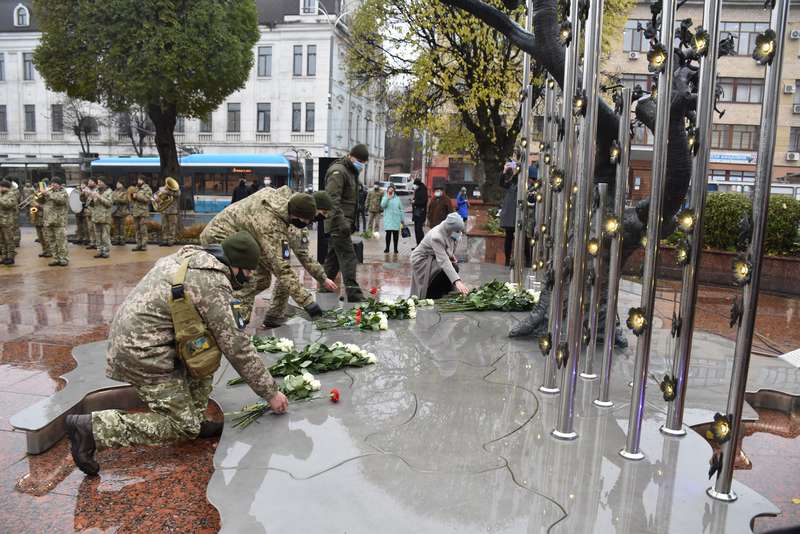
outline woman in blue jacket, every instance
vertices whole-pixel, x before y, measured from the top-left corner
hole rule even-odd
[[[381,207],[383,210],[383,221],[386,243],[384,253],[388,255],[389,251],[390,241],[394,239],[394,253],[398,254],[398,249],[399,233],[403,218],[403,209],[402,204],[395,192],[395,187],[390,185],[381,200]]]
[[[456,198],[457,204],[457,212],[461,217],[465,224],[468,218],[469,201],[467,197],[467,189],[464,187],[462,187]]]

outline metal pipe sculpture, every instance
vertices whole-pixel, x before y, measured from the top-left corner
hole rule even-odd
[[[561,365],[563,367],[560,407],[556,427],[551,433],[558,439],[574,439],[578,436],[573,427],[574,411],[574,397],[579,357],[583,338],[583,316],[586,260],[591,201],[594,185],[596,148],[595,143],[597,129],[599,82],[599,56],[597,52],[601,47],[601,33],[603,17],[603,0],[594,0],[589,4],[585,38],[583,88],[572,97],[573,114],[585,117],[582,130],[579,171],[573,175],[577,189],[574,210],[574,239],[572,271],[568,302],[567,327],[567,344],[559,348]],[[565,92],[565,101],[570,102],[569,94]],[[574,41],[580,40],[576,33]]]
[[[527,184],[529,168],[529,156],[531,105],[534,89],[531,85],[531,58],[530,54],[524,54],[523,65],[523,87],[521,99],[522,113],[522,124],[521,131],[522,137],[518,157],[521,168],[518,178],[517,188],[515,228],[515,238],[513,244],[513,260],[512,281],[522,287],[524,283],[525,257],[525,251],[528,244],[526,237],[526,224]],[[526,30],[531,32],[533,12],[531,0],[527,0],[526,7]]]
[[[759,283],[767,218],[777,119],[789,0],[779,0],[777,6],[773,3],[769,29],[756,38],[756,46],[753,56],[759,64],[767,66],[761,115],[759,147],[752,207],[752,233],[743,254],[733,262],[735,283],[743,288],[742,295],[737,301],[732,319],[739,324],[734,354],[733,368],[726,411],[725,415],[717,414],[709,432],[712,438],[721,448],[712,460],[712,472],[717,471],[717,477],[713,488],[707,489],[710,497],[723,501],[733,501],[738,497],[731,489],[736,447],[742,432],[741,418],[749,366],[758,299]]]
[[[595,198],[595,210],[593,218],[593,229],[591,238],[587,241],[587,251],[591,257],[592,268],[588,277],[591,286],[588,324],[589,340],[582,366],[583,370],[580,375],[583,379],[591,380],[596,379],[597,375],[594,371],[594,364],[598,335],[598,318],[600,310],[601,298],[600,291],[605,279],[605,265],[603,251],[603,226],[606,216],[606,199],[608,184],[601,183],[596,185]]]
[[[661,218],[664,195],[669,134],[674,54],[672,48],[677,0],[663,0],[660,33],[660,41],[652,43],[648,58],[650,71],[659,72],[656,99],[657,110],[653,150],[652,187],[649,206],[642,287],[641,307],[629,310],[628,325],[639,338],[637,345],[626,447],[619,452],[625,459],[639,460],[645,457],[640,450],[641,429],[645,406],[645,395],[652,336],[652,322],[656,288],[656,270],[661,227]]]
[[[664,399],[669,402],[666,424],[660,428],[664,434],[678,436],[687,434],[683,426],[684,405],[694,326],[698,279],[697,274],[703,243],[703,213],[708,181],[707,170],[711,146],[711,134],[716,92],[717,61],[719,46],[719,20],[722,0],[710,0],[705,3],[703,21],[704,29],[698,29],[692,40],[692,51],[700,57],[700,66],[696,115],[696,122],[690,140],[694,154],[690,207],[678,214],[677,227],[690,237],[678,245],[678,262],[683,264],[683,271],[679,315],[674,319],[672,332],[677,338],[671,376],[665,376],[661,384]]]
[[[617,139],[618,153],[613,157],[617,166],[613,214],[604,220],[604,234],[610,239],[609,266],[606,313],[604,331],[604,343],[598,397],[594,402],[595,406],[604,407],[614,406],[610,396],[610,378],[616,326],[616,314],[622,259],[622,242],[623,236],[622,227],[627,191],[631,134],[630,129],[630,120],[632,96],[632,89],[624,88],[621,92],[621,110]]]
[[[554,153],[555,139],[552,133],[553,116],[555,108],[555,85],[549,77],[545,85],[544,125],[543,139],[540,145],[540,154],[538,163],[539,173],[534,229],[535,240],[532,261],[532,267],[538,274],[537,278],[541,280],[541,274],[547,258],[547,231],[549,223],[550,190],[549,179],[549,166],[554,160]]]
[[[582,20],[580,16],[580,6],[577,0],[570,1],[569,20],[562,23],[561,41],[567,48],[563,89],[562,112],[559,122],[563,121],[563,127],[558,127],[563,137],[557,167],[550,170],[551,189],[554,195],[553,201],[557,206],[553,223],[554,233],[554,241],[551,264],[547,276],[547,286],[553,286],[549,309],[549,320],[548,333],[539,338],[538,344],[541,351],[546,358],[543,383],[539,390],[544,393],[552,394],[560,392],[556,379],[556,372],[561,366],[557,360],[559,354],[563,354],[561,339],[563,308],[564,275],[566,271],[564,264],[567,253],[567,241],[569,204],[576,161],[575,116],[573,112],[573,96],[576,92],[579,58],[579,49]]]

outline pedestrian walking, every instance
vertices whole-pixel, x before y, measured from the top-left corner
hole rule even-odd
[[[416,245],[419,245],[424,236],[424,226],[427,216],[428,194],[427,187],[418,176],[414,181],[414,195],[412,203],[412,220],[414,224]]]
[[[462,187],[458,194],[456,198],[457,211],[462,218],[465,223],[468,219],[469,211],[469,199],[467,195],[467,191],[466,187]]]
[[[386,246],[383,253],[388,254],[390,250],[390,244],[393,239],[393,250],[396,255],[398,251],[399,234],[403,220],[403,209],[402,204],[399,198],[396,194],[395,185],[390,185],[387,189],[386,193],[382,198],[380,206],[383,210],[384,215],[383,220]]]
[[[376,183],[373,188],[369,193],[367,200],[367,204],[369,212],[369,219],[367,227],[367,231],[374,232],[378,231],[380,215],[382,210],[381,205],[382,199],[384,194],[379,184]]]

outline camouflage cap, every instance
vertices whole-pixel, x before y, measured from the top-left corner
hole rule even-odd
[[[290,199],[288,203],[289,214],[309,221],[314,219],[316,216],[317,206],[314,197],[305,193],[295,193]]]
[[[256,240],[247,231],[239,231],[222,241],[221,246],[231,266],[236,267],[253,270],[257,268],[260,254],[260,248]]]
[[[316,204],[317,210],[331,210],[334,208],[332,199],[326,191],[318,191],[313,193],[313,197]]]

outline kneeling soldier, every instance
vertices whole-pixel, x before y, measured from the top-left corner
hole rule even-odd
[[[248,335],[242,329],[244,325],[233,290],[247,281],[251,271],[258,266],[260,250],[256,241],[246,232],[239,232],[225,239],[221,245],[182,247],[178,252],[160,259],[123,302],[112,323],[109,338],[107,375],[112,379],[129,382],[150,409],[149,413],[128,413],[116,410],[105,410],[86,415],[69,415],[65,420],[74,463],[86,474],[96,475],[100,468],[94,457],[96,448],[118,447],[141,444],[150,445],[221,434],[222,424],[205,420],[204,416],[212,386],[213,375],[223,354],[256,394],[266,399],[274,413],[284,413],[288,403],[255,350]]]

